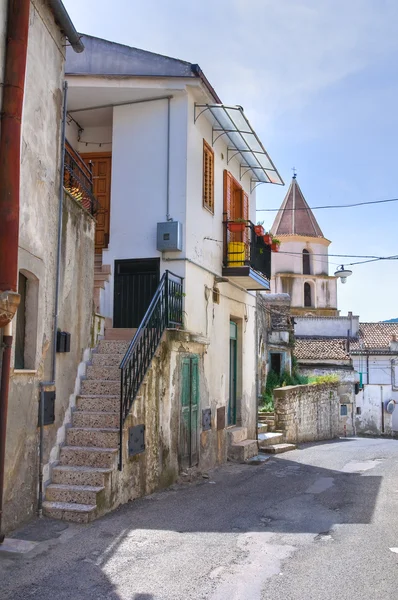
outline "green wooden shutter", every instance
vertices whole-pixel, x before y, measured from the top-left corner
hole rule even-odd
[[[190,375],[190,358],[188,357],[182,359],[181,370],[182,388],[181,393],[181,407],[180,430],[180,446],[181,466],[186,467],[190,466],[190,407],[191,403],[190,398],[191,394]]]
[[[190,466],[194,466],[198,464],[199,457],[198,442],[198,426],[199,404],[199,361],[197,356],[193,356],[191,359],[191,426],[191,439]]]

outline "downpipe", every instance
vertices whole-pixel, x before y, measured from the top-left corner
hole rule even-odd
[[[0,311],[3,318],[6,313],[6,318],[2,320],[4,349],[3,353],[0,386],[0,544],[4,542],[3,524],[3,507],[7,418],[10,376],[12,343],[12,319],[19,303],[19,297],[17,293],[19,225],[21,144],[21,129],[23,102],[24,98],[29,24],[30,0],[8,0],[7,17],[3,103],[1,117],[0,150],[0,293],[1,300]],[[10,312],[10,301],[13,306]]]

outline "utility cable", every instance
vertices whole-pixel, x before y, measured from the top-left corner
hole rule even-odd
[[[306,211],[311,210],[329,209],[340,208],[349,208],[368,205],[388,203],[394,202],[398,202],[398,198],[388,199],[375,201],[371,201],[355,203],[339,205],[325,205],[312,207],[306,206],[308,207],[281,208],[283,207],[275,208],[256,209],[256,212],[269,212],[290,211],[297,211],[302,210]]]

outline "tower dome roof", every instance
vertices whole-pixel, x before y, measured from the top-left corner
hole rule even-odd
[[[278,238],[279,236],[298,235],[312,237],[320,237],[325,238],[315,218],[302,193],[295,176],[294,175],[284,200],[272,226],[271,231],[272,235]]]

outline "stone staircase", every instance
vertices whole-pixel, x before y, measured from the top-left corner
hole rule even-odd
[[[245,462],[256,456],[258,453],[258,447],[257,440],[247,439],[247,428],[235,426],[230,428],[227,430],[228,438],[228,460],[236,462]]]
[[[102,253],[96,253],[94,256],[94,302],[95,312],[98,313],[100,312],[100,303],[101,289],[105,289],[105,284],[109,281],[109,277],[111,273],[111,265],[102,265]]]
[[[264,453],[275,454],[283,453],[292,450],[296,449],[296,444],[284,443],[284,434],[282,430],[276,430],[275,413],[273,412],[263,413],[265,412],[258,412],[258,441],[259,451]]]
[[[92,354],[91,363],[87,365],[86,379],[82,380],[81,395],[77,397],[76,407],[72,416],[72,426],[67,430],[66,443],[61,449],[59,463],[52,471],[52,483],[47,486],[43,511],[49,517],[82,523],[91,521],[111,508],[112,480],[116,475],[118,458],[120,395],[120,377],[119,364],[124,355],[128,345],[128,341],[119,341],[101,340],[96,350]]]

